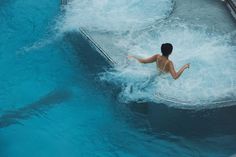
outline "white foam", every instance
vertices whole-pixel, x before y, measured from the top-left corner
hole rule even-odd
[[[142,65],[134,61],[129,62],[126,66],[120,65],[102,74],[101,79],[111,82],[123,88],[120,94],[120,100],[125,102],[134,101],[147,101],[164,102],[157,98],[156,93],[163,96],[165,103],[176,107],[185,108],[198,108],[221,107],[227,105],[232,105],[232,103],[216,103],[219,102],[234,102],[236,98],[236,50],[234,38],[235,32],[223,36],[215,33],[206,26],[194,26],[187,24],[179,19],[173,19],[165,20],[154,25],[155,21],[162,19],[169,15],[173,7],[173,2],[169,0],[149,0],[151,1],[137,0],[74,0],[67,6],[64,18],[60,24],[63,24],[60,30],[63,32],[76,30],[80,27],[85,27],[87,30],[101,32],[105,35],[104,31],[116,32],[112,40],[117,48],[123,52],[128,52],[128,53],[145,57],[152,55],[160,51],[160,46],[162,43],[169,42],[173,44],[174,48],[173,54],[170,58],[178,70],[184,63],[191,63],[191,68],[185,71],[183,75],[176,81],[171,78],[165,78],[157,76],[156,65]],[[125,58],[113,58],[117,61]],[[118,32],[128,31],[128,33],[120,33]],[[170,102],[177,99],[176,103]],[[111,42],[108,38],[105,42]],[[115,49],[113,52],[108,53],[116,53]],[[151,24],[153,25],[147,28]]]
[[[164,18],[170,14],[172,10],[173,6],[173,0],[149,0],[148,3],[144,0],[72,0],[66,7],[66,11],[65,16],[61,30],[63,31],[78,30],[79,27],[84,27],[90,30],[117,31],[132,30],[130,29],[142,28],[153,23],[157,20]]]
[[[191,68],[185,71],[183,75],[177,80],[173,80],[169,75],[169,78],[158,77],[155,65],[142,65],[138,62],[132,63],[124,67],[120,66],[111,71],[105,73],[102,77],[103,80],[114,82],[119,85],[121,84],[123,89],[120,95],[122,101],[139,101],[140,99],[144,101],[162,101],[156,97],[156,93],[160,94],[167,104],[183,108],[207,108],[211,107],[210,104],[214,105],[213,107],[219,107],[234,104],[225,102],[234,102],[236,99],[236,53],[235,55],[236,48],[230,39],[231,34],[225,36],[212,34],[203,27],[189,26],[181,24],[177,21],[172,21],[172,26],[168,26],[165,22],[162,26],[154,27],[150,31],[132,33],[132,35],[128,35],[117,40],[117,46],[131,54],[133,54],[145,57],[150,56],[160,51],[160,45],[165,42],[171,42],[174,46],[174,51],[170,58],[174,63],[177,69],[187,63],[191,63]],[[177,101],[174,104],[170,101]]]

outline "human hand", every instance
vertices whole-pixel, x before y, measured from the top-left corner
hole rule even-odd
[[[190,68],[190,64],[188,63],[189,64],[185,64],[184,67],[185,69]]]

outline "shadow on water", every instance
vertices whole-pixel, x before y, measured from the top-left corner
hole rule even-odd
[[[103,57],[93,48],[91,46],[88,41],[85,40],[82,35],[78,32],[70,32],[66,34],[65,33],[64,40],[65,42],[69,42],[69,43],[76,52],[80,61],[84,66],[82,67],[87,69],[85,70],[89,70],[88,73],[97,75],[100,72],[109,67],[111,67],[108,61]]]
[[[108,60],[107,60],[97,52],[94,47],[92,47],[88,41],[84,39],[84,37],[78,32],[69,32],[64,35],[64,36],[63,40],[69,44],[75,51],[76,55],[79,60],[78,62],[83,65],[81,66],[83,67],[79,69],[85,70],[83,74],[95,88],[99,88],[99,92],[102,92],[103,94],[107,94],[115,99],[115,98],[120,90],[120,89],[108,83],[100,81],[99,76],[100,73],[105,71],[110,68],[112,68],[112,66]]]
[[[223,108],[208,109],[204,110],[190,110],[180,109],[169,107],[163,104],[148,103],[144,103],[136,104],[138,103],[128,104],[128,105],[133,112],[137,112],[145,115],[149,121],[151,125],[153,131],[161,133],[170,133],[174,135],[182,136],[187,137],[207,137],[221,135],[236,135],[236,127],[235,123],[236,115],[236,106],[227,107]]]
[[[4,112],[0,117],[0,128],[2,128],[10,126],[16,124],[21,124],[21,120],[30,118],[31,117],[37,115],[39,115],[47,109],[48,109],[56,105],[64,102],[70,99],[71,98],[73,93],[68,89],[63,89],[65,88],[61,89],[56,89],[52,91],[37,101],[27,105],[24,105],[24,107],[11,111]],[[97,83],[97,74],[102,71],[109,66],[101,55],[100,55],[89,45],[87,41],[85,41],[79,33],[76,33],[72,32],[74,33],[69,33],[64,36],[64,42],[70,42],[70,45],[75,49],[76,53],[82,52],[84,52],[76,55],[80,55],[79,56],[80,61],[78,61],[83,63],[83,68],[87,71],[84,75],[85,78],[91,80],[91,83],[95,86],[99,86]]]
[[[120,89],[108,83],[104,82],[102,82],[99,78],[99,74],[105,71],[110,68],[112,68],[112,66],[108,60],[107,60],[102,56],[91,46],[87,40],[85,40],[83,36],[78,32],[70,32],[66,34],[65,35],[63,39],[63,40],[69,44],[75,52],[78,60],[78,64],[79,63],[83,65],[80,65],[80,70],[83,70],[83,77],[90,81],[89,82],[94,87],[99,89],[99,92],[101,92],[104,94],[108,94],[109,96],[116,97],[118,92],[120,91]]]
[[[59,104],[68,100],[72,97],[72,93],[70,90],[66,89],[55,89],[37,101],[18,109],[13,111],[9,111],[4,114],[0,117],[0,128],[7,127],[14,124],[19,124],[20,122],[20,120],[27,119],[33,116],[37,115],[41,113],[45,110],[48,109],[53,106]]]

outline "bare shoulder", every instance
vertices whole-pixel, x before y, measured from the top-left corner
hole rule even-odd
[[[161,55],[160,54],[156,54],[156,57],[158,60],[161,59]]]
[[[173,62],[170,60],[169,59],[167,64],[172,67],[173,66]]]

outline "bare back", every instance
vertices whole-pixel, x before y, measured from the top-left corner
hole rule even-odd
[[[129,58],[133,58],[137,59],[140,63],[145,63],[143,64],[156,62],[156,64],[157,68],[161,71],[159,72],[166,73],[170,73],[174,79],[178,79],[183,72],[186,68],[189,68],[189,64],[185,64],[180,70],[176,72],[176,71],[172,62],[173,61],[170,61],[167,57],[159,55],[160,54],[157,54],[152,56],[148,58],[146,58],[144,59],[133,56],[128,56]]]
[[[162,72],[166,73],[170,72],[169,65],[170,60],[167,60],[169,59],[163,56],[157,56],[156,64],[158,69]]]

